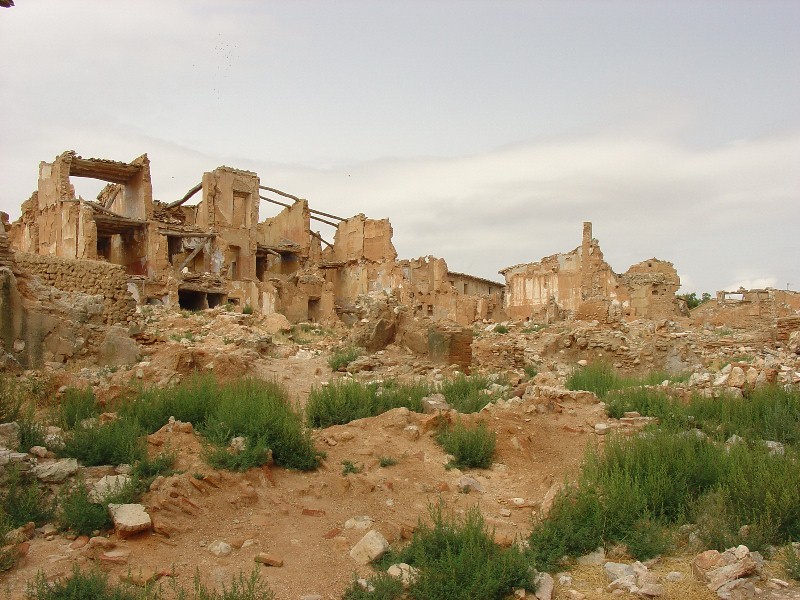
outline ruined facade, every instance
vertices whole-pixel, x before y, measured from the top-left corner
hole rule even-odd
[[[145,154],[129,163],[100,159],[85,159],[66,151],[51,163],[41,162],[38,188],[23,205],[21,218],[10,226],[12,245],[50,283],[58,285],[63,278],[49,277],[54,269],[42,264],[50,258],[79,260],[114,265],[127,279],[126,287],[137,304],[158,303],[196,310],[230,303],[265,313],[280,312],[293,322],[310,321],[331,322],[352,313],[358,296],[380,291],[397,297],[423,315],[468,324],[476,319],[499,315],[502,308],[502,284],[449,272],[443,259],[427,258],[398,262],[389,221],[370,219],[361,214],[348,219],[312,210],[307,201],[262,185],[257,174],[223,166],[203,175],[202,181],[177,202],[165,203],[153,199],[149,160]],[[69,177],[88,177],[108,182],[95,201],[77,198]],[[336,227],[333,243],[328,242],[310,228],[314,219]],[[277,215],[259,221],[261,199],[283,206]],[[261,195],[263,189],[291,198],[293,203],[280,202]],[[196,205],[187,202],[196,194],[200,195]]]
[[[636,318],[664,318],[679,314],[675,294],[680,286],[680,280],[672,264],[653,258],[634,265],[624,275],[617,275],[604,259],[598,241],[592,237],[592,224],[583,223],[582,245],[570,252],[551,255],[538,262],[515,265],[499,271],[506,278],[505,309],[509,317],[551,322],[565,318],[577,318],[587,320],[614,321],[623,317]]]
[[[690,313],[696,325],[722,326],[734,329],[767,330],[774,331],[778,341],[786,341],[791,333],[800,329],[800,293],[793,291],[769,288],[761,289],[747,289],[741,288],[735,291],[718,291],[715,298],[698,306]]]

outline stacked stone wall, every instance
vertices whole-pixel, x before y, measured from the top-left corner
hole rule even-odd
[[[103,318],[106,323],[125,323],[132,319],[135,312],[136,302],[128,290],[128,277],[123,267],[113,264],[97,261],[61,258],[24,253],[15,253],[14,258],[18,269],[37,277],[45,284],[67,292],[81,292],[87,294],[102,296],[104,305]]]

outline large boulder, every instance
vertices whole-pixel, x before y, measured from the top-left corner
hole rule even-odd
[[[99,364],[111,366],[122,366],[138,363],[140,356],[139,347],[135,340],[129,337],[127,330],[121,326],[116,325],[109,328],[105,337],[98,350],[98,355],[97,359]]]

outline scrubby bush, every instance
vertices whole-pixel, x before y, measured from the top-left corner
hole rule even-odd
[[[221,384],[212,376],[194,376],[175,386],[159,389],[153,388],[141,391],[135,400],[121,407],[120,414],[126,419],[140,423],[147,432],[155,431],[165,424],[171,415],[182,421],[192,422],[197,430],[214,447],[207,449],[206,458],[219,467],[240,470],[262,465],[268,459],[270,450],[276,463],[284,467],[308,470],[318,467],[320,455],[314,448],[309,432],[304,428],[301,417],[290,405],[286,391],[276,383],[249,379]],[[245,452],[236,455],[226,450],[233,438],[240,436],[247,438]]]
[[[346,589],[343,596],[343,600],[394,600],[402,597],[404,590],[401,580],[389,575],[385,572],[381,572],[368,579],[371,590],[366,589],[358,582],[358,578],[354,577],[350,587]]]
[[[633,438],[610,437],[602,455],[590,450],[580,480],[558,494],[548,517],[535,525],[529,538],[531,554],[538,569],[550,570],[556,567],[560,557],[580,555],[604,543],[624,543],[635,557],[643,559],[663,551],[670,544],[668,528],[690,521],[698,524],[701,536],[708,545],[720,549],[743,543],[756,550],[771,544],[780,544],[800,536],[800,473],[795,467],[796,454],[793,450],[782,456],[771,455],[763,445],[738,444],[730,448],[689,432],[665,427],[652,430]]]
[[[488,429],[483,421],[474,427],[467,427],[460,420],[452,426],[442,427],[437,434],[436,440],[453,458],[451,465],[460,468],[487,468],[491,466],[496,444],[496,434]]]
[[[195,576],[193,587],[187,591],[173,582],[166,593],[158,586],[149,585],[143,588],[111,583],[105,573],[96,569],[80,570],[78,566],[74,565],[70,576],[49,583],[43,571],[38,573],[35,580],[28,585],[27,596],[32,600],[165,600],[169,598],[176,600],[274,600],[274,595],[267,584],[261,580],[258,570],[254,570],[248,578],[241,574],[231,579],[230,586],[223,584],[221,591],[210,589],[200,582],[199,575]]]
[[[71,531],[78,535],[94,535],[94,531],[103,531],[111,528],[113,524],[106,504],[96,504],[91,502],[89,498],[89,492],[85,484],[81,479],[63,488],[59,495],[59,504],[58,523],[62,529]]]
[[[422,412],[422,399],[430,393],[430,388],[423,384],[403,384],[392,381],[387,381],[380,385],[375,383],[364,384],[351,379],[339,379],[331,382],[326,386],[313,389],[305,408],[306,421],[310,427],[322,428],[337,424],[344,424],[354,420],[378,415],[395,408],[404,407],[416,412]]]
[[[478,412],[484,408],[492,400],[492,396],[486,392],[492,382],[487,377],[480,375],[467,376],[460,374],[453,378],[444,380],[441,385],[440,390],[449,405],[460,413],[466,414]]]
[[[408,590],[408,597],[416,600],[443,599],[453,600],[498,599],[504,598],[515,588],[533,589],[533,573],[522,550],[516,546],[504,549],[495,544],[482,516],[477,506],[469,509],[463,519],[444,514],[440,506],[431,511],[432,524],[421,523],[414,533],[411,542],[398,552],[395,562],[405,562],[419,569],[419,576]]]
[[[332,353],[327,362],[332,371],[338,371],[352,362],[361,356],[362,352],[360,348],[353,346],[347,346],[347,347],[336,350]]]
[[[622,382],[614,370],[612,365],[603,361],[596,361],[585,366],[576,368],[566,380],[566,387],[570,390],[583,390],[590,391],[596,394],[599,398],[603,398],[611,389],[617,389],[622,387]]]
[[[16,467],[7,467],[4,475],[5,479],[0,490],[0,518],[9,528],[15,528],[32,521],[38,525],[43,524],[53,516],[53,502],[46,489],[38,481],[35,477],[21,471]]]
[[[68,388],[61,398],[58,408],[57,414],[59,426],[67,430],[71,430],[78,426],[82,421],[96,416],[101,412],[91,388],[82,389],[72,388]]]
[[[8,374],[0,374],[0,423],[16,421],[19,415],[25,400],[23,390],[15,376]]]
[[[65,437],[64,446],[57,451],[63,456],[75,458],[85,466],[131,464],[144,458],[145,454],[145,447],[141,437],[144,432],[136,420],[128,418],[119,418],[106,423],[96,422],[90,425],[76,428]]]
[[[505,334],[509,333],[510,329],[506,326],[502,324],[497,324],[493,329],[494,333]]]

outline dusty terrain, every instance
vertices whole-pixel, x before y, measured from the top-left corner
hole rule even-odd
[[[504,398],[468,419],[482,419],[499,437],[493,467],[464,472],[444,469],[448,458],[433,439],[436,415],[410,413],[404,409],[313,432],[317,447],[328,455],[317,472],[303,473],[272,467],[237,474],[212,470],[201,458],[202,443],[196,434],[166,427],[148,438],[149,452],[154,455],[167,448],[177,451],[177,474],[157,481],[142,501],[153,518],[154,532],[123,539],[112,532],[102,548],[95,539],[87,545],[48,528],[38,531],[17,567],[0,575],[0,591],[11,600],[23,598],[26,583],[40,571],[49,579],[68,575],[74,564],[85,566],[97,562],[115,578],[167,574],[186,586],[196,574],[212,586],[257,567],[280,600],[317,594],[324,598],[339,598],[355,574],[366,577],[373,569],[359,566],[348,553],[367,530],[345,525],[353,517],[368,517],[391,544],[401,544],[437,502],[459,513],[477,504],[502,545],[526,536],[543,503],[564,480],[576,476],[586,447],[604,443],[596,424],[627,430],[635,426],[608,420],[602,404],[590,395],[571,395],[562,388],[565,374],[579,361],[605,356],[622,367],[647,369],[679,367],[692,373],[713,373],[731,361],[793,381],[800,367],[798,356],[757,333],[697,328],[688,321],[626,324],[623,328],[580,322],[535,329],[511,322],[509,334],[494,333],[492,324],[475,325],[474,372],[502,374],[508,384]],[[131,366],[55,370],[51,376],[62,385],[92,385],[101,401],[111,401],[138,384],[171,384],[195,370],[212,371],[221,379],[248,376],[278,380],[302,407],[312,388],[345,373],[331,373],[326,357],[348,337],[347,329],[287,328],[264,317],[216,310],[192,313],[156,309],[143,314],[135,336],[142,350],[141,360]],[[433,365],[392,344],[362,360],[360,370],[352,375],[362,380],[390,378],[438,380],[455,369]],[[557,586],[555,598],[568,598],[570,588],[593,598],[606,597],[600,567],[579,567],[570,586]],[[666,598],[711,598],[716,597],[688,575],[685,581],[667,586]],[[655,571],[689,571],[689,555],[654,563]],[[258,553],[268,553],[282,560],[282,566],[259,566],[253,560]],[[229,543],[234,548],[229,556],[216,556],[209,550],[215,540]],[[114,471],[113,467],[84,469],[88,482]],[[764,597],[797,597],[796,590],[766,591]],[[533,364],[540,373],[532,383],[521,368]],[[482,490],[464,490],[464,475],[475,479]],[[343,474],[342,461],[352,461],[362,472]],[[395,465],[380,467],[382,456],[397,460]]]

